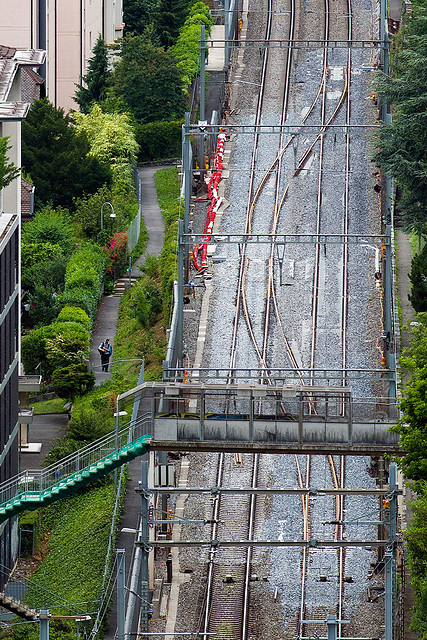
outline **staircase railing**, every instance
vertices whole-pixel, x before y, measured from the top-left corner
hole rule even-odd
[[[149,430],[151,426],[151,420],[148,416],[144,415],[128,424],[118,431],[114,431],[55,463],[41,470],[27,470],[16,475],[0,485],[0,507],[11,500],[40,493],[63,484],[64,479],[74,474],[88,470],[96,463],[100,463],[102,459],[106,459],[117,451],[124,450],[145,436],[149,440]]]

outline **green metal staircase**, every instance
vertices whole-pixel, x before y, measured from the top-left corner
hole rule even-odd
[[[59,499],[68,496],[83,487],[106,475],[123,464],[147,452],[149,441],[152,437],[147,431],[152,422],[146,417],[142,417],[128,425],[118,432],[111,433],[53,465],[43,470],[27,470],[0,485],[0,523],[12,517],[25,510],[34,510],[40,507],[46,506]]]

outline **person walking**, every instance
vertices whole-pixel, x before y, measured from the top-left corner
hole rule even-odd
[[[108,337],[99,345],[98,350],[101,356],[101,363],[103,372],[108,372],[109,360],[112,353],[112,348]]]

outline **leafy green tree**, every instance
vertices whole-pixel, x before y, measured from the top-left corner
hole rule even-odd
[[[102,163],[110,166],[113,178],[113,190],[117,192],[121,191],[124,185],[126,195],[134,190],[133,173],[133,165],[136,161],[138,150],[134,129],[127,113],[104,113],[98,105],[93,105],[89,113],[85,114],[75,113],[75,120],[78,129],[84,133],[90,144],[90,155]]]
[[[28,244],[39,244],[39,251],[47,251],[46,247],[42,248],[43,244],[57,245],[66,255],[70,254],[73,243],[73,230],[70,216],[66,210],[59,208],[55,210],[51,206],[47,206],[36,213],[33,219],[23,225],[22,234],[22,242]]]
[[[402,32],[400,46],[395,50],[392,60],[392,75],[378,74],[377,93],[387,98],[388,103],[393,105],[393,122],[389,125],[382,124],[377,141],[378,149],[374,156],[375,160],[385,168],[404,191],[405,195],[400,207],[406,230],[424,234],[427,229],[425,214],[427,209],[427,42],[425,35],[427,31],[427,9],[418,7],[414,10],[412,18]]]
[[[114,76],[114,88],[117,95],[121,96],[136,119],[141,123],[179,119],[182,115],[184,110],[184,101],[181,86],[181,76],[175,56],[171,53],[153,45],[141,36],[124,38],[120,45],[119,53],[120,58],[116,64]]]
[[[416,321],[411,323],[410,329],[409,344],[403,351],[399,361],[400,367],[406,372],[415,373],[416,370],[427,366],[427,313],[421,313],[416,314]]]
[[[36,198],[43,204],[51,203],[55,206],[61,206],[72,209],[74,197],[96,191],[102,184],[111,182],[111,172],[109,166],[101,163],[97,158],[89,155],[89,143],[83,132],[79,132],[72,123],[69,115],[65,115],[63,109],[56,109],[47,99],[35,100],[26,118],[22,123],[22,160],[25,170],[29,173],[36,188]]]
[[[413,511],[409,528],[405,536],[408,555],[410,575],[412,576],[411,585],[415,593],[415,602],[414,613],[411,622],[410,629],[418,634],[419,637],[425,638],[427,633],[427,499],[426,492],[427,488],[423,482],[422,491],[415,502],[411,504]]]
[[[409,278],[412,284],[411,293],[409,297],[412,305],[417,312],[423,312],[427,311],[427,245],[425,245],[421,252],[413,257],[411,264],[411,271],[409,275]]]
[[[112,190],[107,187],[103,187],[95,193],[86,197],[76,199],[76,211],[74,219],[87,237],[96,240],[98,237],[98,242],[105,244],[113,233],[117,231],[125,231],[128,227],[131,220],[137,213],[138,207],[134,193],[129,194],[128,197],[119,197],[114,194]],[[103,210],[103,224],[105,233],[100,235],[100,228],[101,208],[106,201],[112,204],[116,218],[110,220],[111,207],[105,206]]]
[[[427,481],[427,459],[426,455],[427,447],[427,365],[414,373],[410,381],[405,387],[405,397],[401,400],[402,418],[393,430],[400,434],[400,445],[406,454],[399,460],[399,465],[406,478],[418,481]]]
[[[9,185],[20,173],[20,169],[16,167],[13,163],[8,160],[7,152],[11,147],[8,145],[9,137],[0,137],[0,190],[5,187]]]
[[[75,100],[83,113],[88,113],[91,107],[94,102],[99,102],[106,98],[106,93],[108,82],[112,74],[109,68],[108,49],[100,33],[92,51],[92,56],[88,63],[88,72],[81,78],[85,85],[78,86],[75,96]]]
[[[46,262],[54,258],[54,257],[62,252],[61,246],[48,241],[46,242],[21,242],[21,263],[22,271],[24,272],[31,269],[38,264]]]
[[[92,389],[95,384],[95,376],[92,372],[88,372],[85,364],[72,364],[65,367],[57,369],[53,372],[52,383],[55,391],[60,397],[69,399],[74,402],[75,396],[83,395]]]
[[[89,353],[89,333],[80,323],[70,322],[57,322],[52,325],[55,334],[51,338],[47,337],[45,341],[46,358],[52,371],[71,365],[82,364],[82,359],[88,357]]]

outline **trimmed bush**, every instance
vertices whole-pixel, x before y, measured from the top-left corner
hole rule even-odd
[[[50,374],[50,368],[47,362],[46,343],[46,338],[51,338],[55,335],[53,325],[49,325],[34,329],[22,339],[21,348],[21,355],[24,368],[25,374],[29,375],[37,373],[36,368],[41,362],[42,372],[43,375]]]
[[[90,318],[93,325],[96,315],[98,299],[95,299],[91,292],[83,288],[74,288],[76,289],[67,290],[58,297],[58,303],[61,307],[70,306],[74,306],[82,308]]]
[[[87,313],[81,308],[74,306],[64,306],[60,312],[57,319],[58,322],[68,322],[81,323],[89,333],[91,326],[90,318]]]
[[[87,267],[86,269],[78,268],[73,269],[72,271],[66,274],[65,283],[66,291],[83,288],[89,290],[94,297],[99,297],[100,291],[100,278],[98,273],[91,267]]]
[[[60,307],[69,306],[74,306],[81,307],[87,314],[93,324],[96,314],[98,301],[102,292],[102,287],[105,269],[105,253],[103,249],[97,245],[91,243],[87,243],[75,251],[67,264],[65,280],[65,290],[58,298],[58,303]]]
[[[179,120],[167,122],[154,122],[138,126],[136,133],[138,143],[140,148],[137,161],[141,162],[172,158],[180,158],[182,149],[182,126],[185,120]]]
[[[72,402],[76,396],[80,396],[91,390],[95,384],[95,375],[91,372],[87,372],[87,367],[83,364],[71,364],[65,367],[55,369],[52,378],[52,382],[55,391],[61,398],[69,398]]]

